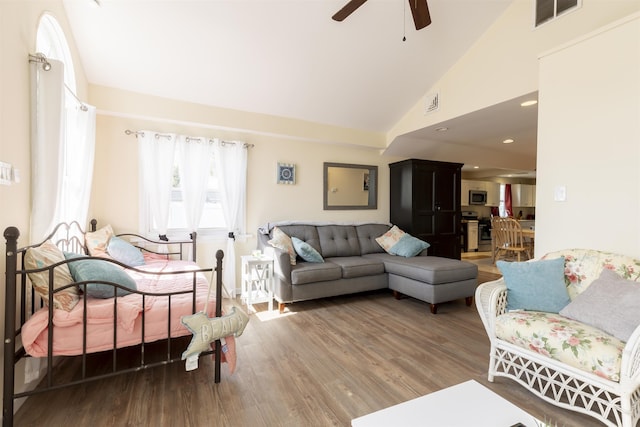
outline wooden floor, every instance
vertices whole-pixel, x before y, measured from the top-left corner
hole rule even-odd
[[[426,303],[410,298],[396,299],[387,290],[293,304],[283,316],[266,310],[266,304],[258,305],[244,333],[238,340],[238,366],[234,375],[229,375],[227,365],[223,366],[222,383],[214,384],[211,359],[202,360],[198,370],[185,373],[184,364],[180,363],[30,397],[16,415],[15,426],[348,426],[353,418],[472,379],[476,380],[540,419],[552,419],[559,426],[602,426],[588,417],[554,407],[537,398],[511,380],[497,378],[495,384],[487,381],[489,342],[474,305],[468,308],[462,300],[440,305],[437,316],[430,314]],[[495,278],[491,273],[480,272],[480,282]],[[460,402],[460,410],[464,410],[466,402]],[[427,413],[424,426],[429,426]]]

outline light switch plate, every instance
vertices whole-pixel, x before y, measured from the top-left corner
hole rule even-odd
[[[0,162],[0,184],[3,185],[11,185],[13,181],[13,176],[12,165],[8,163],[2,162]]]
[[[566,201],[566,187],[564,186],[556,186],[554,190],[554,201],[558,201],[562,202]]]

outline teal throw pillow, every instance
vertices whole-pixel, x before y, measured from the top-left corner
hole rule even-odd
[[[137,248],[127,241],[116,236],[112,236],[108,243],[107,252],[112,258],[122,263],[132,267],[140,266],[145,264],[144,257],[140,249]]]
[[[82,282],[87,281],[86,290],[86,295],[96,298],[106,299],[114,297],[114,286],[103,283],[91,283],[91,281],[106,281],[115,283],[130,289],[117,288],[117,296],[124,296],[130,294],[132,290],[137,290],[136,282],[120,267],[106,260],[98,259],[87,259],[73,261],[68,263],[68,267],[75,282]],[[79,255],[64,252],[65,258],[69,260],[75,258],[79,257]],[[84,285],[79,287],[84,290]]]
[[[323,263],[324,259],[312,246],[296,237],[291,237],[292,242],[296,253],[304,260],[308,262],[319,263]]]
[[[391,254],[406,257],[413,257],[421,253],[425,249],[429,248],[430,244],[424,241],[405,233],[399,240],[399,241],[390,248],[388,252]]]
[[[522,262],[515,262],[497,261],[496,264],[502,273],[507,287],[507,310],[524,310],[557,313],[570,303],[569,297],[564,279],[564,256],[557,259]]]

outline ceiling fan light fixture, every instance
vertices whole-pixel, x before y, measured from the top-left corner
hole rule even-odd
[[[431,24],[431,19],[428,7],[427,0],[408,0],[416,30],[419,30]],[[332,19],[336,21],[342,21],[354,12],[368,0],[349,0],[341,9],[332,16]]]

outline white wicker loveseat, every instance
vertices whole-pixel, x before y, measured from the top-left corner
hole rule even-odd
[[[560,272],[563,277],[570,303],[558,313],[523,310],[507,310],[509,296],[505,278],[512,284],[513,275],[480,285],[476,292],[476,304],[491,344],[488,378],[492,383],[497,375],[511,378],[541,398],[555,405],[589,415],[609,426],[635,427],[640,417],[640,327],[626,319],[628,335],[626,341],[604,331],[612,328],[607,324],[603,326],[598,321],[607,323],[612,319],[616,322],[625,317],[638,317],[638,315],[625,316],[626,313],[640,313],[640,283],[636,286],[632,281],[640,282],[640,260],[617,254],[585,249],[570,249],[551,253],[529,262],[564,258],[564,273]],[[578,317],[579,308],[588,313],[587,321]]]

